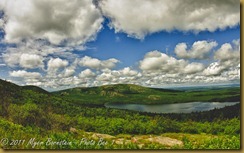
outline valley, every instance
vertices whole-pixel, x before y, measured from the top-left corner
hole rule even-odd
[[[0,124],[1,146],[6,149],[240,149],[240,103],[234,105],[208,111],[185,113],[165,113],[167,114],[141,112],[129,110],[122,110],[103,107],[107,101],[115,103],[121,102],[126,103],[131,103],[136,102],[145,104],[156,103],[182,103],[197,99],[197,97],[202,98],[210,102],[215,99],[220,102],[240,100],[240,88],[230,88],[214,90],[194,91],[188,92],[163,89],[154,89],[131,85],[118,85],[89,88],[76,88],[53,93],[34,86],[19,86],[10,82],[0,80],[0,95],[1,99],[0,116]],[[64,140],[68,142],[75,142],[68,145],[47,145],[47,141],[50,139],[55,142],[59,142]],[[91,141],[97,144],[101,141],[100,138],[104,139],[103,145],[90,145],[83,143],[79,143],[83,140]],[[33,138],[44,144],[34,146],[25,144]],[[14,140],[25,140],[24,144],[12,145],[10,142]],[[149,99],[143,100],[150,95],[155,95],[156,99],[152,96]],[[167,142],[176,142],[171,145]],[[169,96],[175,95],[175,99]],[[184,94],[189,96],[184,98]],[[164,96],[166,100],[161,100]]]
[[[70,100],[78,104],[86,104],[103,105],[106,103],[133,104],[162,104],[181,103],[202,101],[203,102],[236,102],[240,101],[240,87],[223,88],[199,90],[182,90],[164,89],[143,87],[141,86],[129,84],[118,84],[116,85],[107,85],[98,87],[82,88],[75,88],[54,92],[54,94],[62,97],[62,98]]]

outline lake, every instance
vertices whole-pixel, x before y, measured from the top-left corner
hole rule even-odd
[[[144,112],[159,113],[189,113],[199,111],[206,111],[211,110],[217,108],[222,108],[226,106],[230,106],[238,103],[240,102],[188,102],[190,103],[185,103],[167,104],[155,104],[151,105],[139,104],[108,104],[110,103],[105,104],[105,107],[110,108],[122,109],[138,111]]]

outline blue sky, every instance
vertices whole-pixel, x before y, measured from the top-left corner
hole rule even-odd
[[[211,0],[202,2],[189,0],[177,0],[173,2],[169,0],[141,1],[120,0],[86,1],[71,1],[66,4],[62,1],[38,1],[30,0],[23,3],[12,0],[2,0],[0,4],[0,48],[0,78],[8,80],[21,85],[35,85],[50,90],[57,90],[67,88],[84,86],[86,87],[120,83],[127,83],[145,86],[158,87],[204,85],[240,83],[240,2],[236,0],[227,0],[219,1]]]
[[[225,30],[218,30],[214,32],[205,31],[198,33],[200,34],[195,34],[191,32],[184,33],[179,31],[167,32],[163,31],[146,36],[143,40],[140,40],[129,37],[124,33],[115,33],[114,29],[110,29],[105,21],[103,25],[104,29],[98,34],[96,41],[91,42],[86,44],[88,48],[84,54],[97,58],[103,59],[104,60],[110,58],[115,58],[119,59],[123,61],[119,66],[125,67],[133,65],[137,61],[141,60],[146,53],[153,50],[158,50],[165,53],[168,52],[168,54],[175,56],[174,51],[175,46],[179,43],[185,42],[190,45],[197,41],[205,40],[210,41],[212,40],[217,42],[220,46],[225,43],[228,43],[236,39],[240,39],[240,27],[239,25],[233,28],[229,28]],[[117,38],[120,41],[116,41]]]

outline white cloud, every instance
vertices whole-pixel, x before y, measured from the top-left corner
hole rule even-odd
[[[105,16],[110,18],[110,27],[114,28],[116,32],[125,32],[130,36],[142,39],[148,34],[164,30],[169,31],[175,30],[200,32],[205,30],[213,32],[217,29],[224,29],[228,27],[232,27],[238,25],[240,22],[240,0],[205,0],[204,2],[200,1],[192,0],[128,0],[103,0],[98,2],[99,6]]]
[[[39,67],[44,68],[43,58],[41,56],[33,54],[23,54],[20,56],[20,60],[19,63],[21,67],[26,68],[37,68]]]
[[[50,76],[54,76],[55,78],[55,75],[60,68],[64,68],[64,67],[68,66],[68,62],[67,60],[63,60],[59,58],[52,58],[48,61],[47,65],[48,67],[47,71]]]
[[[14,77],[29,78],[41,78],[41,74],[37,72],[28,72],[24,70],[20,70],[16,71],[10,72],[10,76]]]
[[[213,63],[212,63],[203,71],[203,75],[204,74],[208,76],[211,76],[220,75],[226,68],[222,65],[219,64],[221,63],[215,62]]]
[[[106,69],[106,68],[110,69],[114,68],[119,61],[119,60],[112,58],[107,60],[103,60],[103,61],[98,59],[87,56],[86,56],[82,58],[81,57],[79,64],[81,66],[87,67],[95,69]]]
[[[86,69],[82,71],[81,72],[79,75],[80,78],[91,78],[96,76],[94,72],[93,73],[90,69]]]
[[[145,71],[145,70],[148,71],[155,71],[160,70],[164,68],[164,69],[167,67],[161,67],[169,63],[174,63],[178,61],[174,58],[170,57],[167,55],[158,51],[152,51],[150,52],[149,52],[145,55],[143,60],[141,61],[140,62],[140,68]],[[180,62],[185,65],[185,61],[183,60],[180,61]]]
[[[60,89],[58,90],[62,89],[69,88],[73,87],[82,86],[86,83],[85,81],[81,79],[76,76],[69,76],[71,77],[56,78],[58,77],[54,78],[51,79],[47,77],[42,79],[43,80],[39,81],[40,86],[45,87],[43,88]],[[28,84],[32,84],[35,82],[31,82],[28,80],[25,82]]]
[[[134,70],[130,69],[132,68],[126,67],[120,71],[122,74],[122,75],[127,76],[134,76],[138,74],[138,72]]]
[[[7,65],[3,63],[0,63],[0,67],[3,67]]]
[[[202,64],[198,63],[190,63],[190,64],[186,61],[182,59],[178,60],[165,54],[158,51],[150,51],[152,52],[148,52],[144,57],[145,58],[138,63],[140,63],[139,65],[140,69],[146,73],[159,72],[164,74],[168,73],[172,74],[177,73],[175,74],[186,73],[196,73],[202,71],[204,67]]]
[[[0,32],[4,27],[4,20],[0,18]]]
[[[88,41],[93,40],[102,27],[103,18],[99,10],[95,6],[91,0],[74,0],[70,1],[62,0],[27,0],[23,1],[7,0],[0,0],[0,8],[4,11],[6,23],[4,24],[5,38],[6,42],[14,43],[19,42],[24,39],[43,39],[47,40],[51,43],[57,45],[64,41],[69,45],[77,45],[84,44]]]
[[[115,80],[113,78],[115,77],[110,73],[102,73],[101,75],[97,76],[96,80],[101,81],[105,81],[111,83]]]
[[[64,70],[64,77],[68,77],[72,76],[75,72],[75,70],[70,68],[68,68]]]
[[[41,82],[35,81],[37,80],[34,80],[26,82],[26,85],[41,86],[42,86],[43,83]]]
[[[184,72],[187,74],[192,74],[203,71],[205,67],[204,66],[203,64],[199,63],[192,63],[188,64],[184,69]]]
[[[6,64],[11,67],[13,67],[19,64],[19,60],[21,55],[22,54],[17,52],[13,53],[14,52],[10,53],[7,53],[3,54],[3,59]]]
[[[86,56],[80,59],[80,63],[78,63],[82,66],[84,66],[96,69],[100,68],[101,64],[101,61],[95,58],[91,58],[91,57]]]
[[[214,62],[205,67],[202,63],[195,62],[191,63],[185,59],[205,59],[210,52],[218,44],[214,41],[198,41],[189,46],[185,43],[178,44],[174,49],[178,59],[157,51],[148,52],[142,60],[138,62],[139,68],[126,67],[115,70],[116,66],[120,61],[118,59],[112,58],[106,60],[85,56],[79,59],[79,54],[72,53],[73,50],[84,50],[88,41],[94,40],[97,34],[102,28],[102,23],[105,17],[109,18],[109,26],[117,32],[124,32],[133,37],[142,39],[149,34],[161,31],[169,31],[178,30],[186,32],[214,31],[218,29],[222,30],[226,28],[235,26],[240,23],[240,2],[237,0],[225,0],[220,2],[217,0],[208,0],[201,2],[194,0],[132,0],[104,0],[100,1],[96,0],[73,0],[68,2],[63,0],[26,0],[25,2],[13,0],[0,0],[0,11],[4,11],[4,17],[0,19],[0,26],[5,32],[3,43],[14,43],[4,50],[2,56],[3,60],[8,66],[16,68],[22,68],[26,70],[13,71],[9,73],[10,76],[24,78],[25,83],[50,87],[89,86],[120,83],[129,83],[145,85],[159,85],[163,84],[197,82],[212,82],[236,80],[240,77],[240,47],[239,40],[235,40],[231,43],[223,44],[214,54]],[[26,69],[33,69],[35,68],[43,68],[36,72],[27,72]],[[115,41],[120,42],[120,37],[115,37]],[[76,69],[84,71],[77,73]]]
[[[21,70],[10,72],[10,76],[22,78],[21,80],[23,85],[37,85],[43,87],[62,89],[74,87],[87,87],[111,84],[134,84],[146,86],[159,87],[171,85],[207,84],[237,82],[240,80],[240,59],[239,55],[240,51],[240,45],[239,40],[234,40],[233,42],[224,44],[214,52],[214,61],[207,66],[202,63],[190,62],[184,59],[177,59],[156,50],[146,53],[143,59],[138,62],[139,66],[134,68],[130,67],[126,67],[119,69],[113,69],[119,61],[116,59],[110,58],[112,59],[103,60],[86,56],[82,58],[72,58],[74,62],[70,60],[58,58],[48,58],[49,52],[41,54],[40,53],[35,45],[31,51],[31,45],[28,45],[27,53],[24,53],[24,49],[17,53],[18,48],[10,49],[11,55],[17,54],[16,58],[11,57],[12,61],[17,63],[14,65],[20,65],[21,61],[19,57],[23,56],[31,60],[28,62],[32,63],[32,59],[39,59],[30,55],[37,55],[43,58],[43,63],[47,64],[47,70],[40,69],[40,73],[36,72],[28,72],[24,70]],[[85,68],[84,70],[79,73],[75,71]],[[63,53],[63,51],[60,52],[55,50],[54,53]],[[83,68],[76,67],[79,65],[83,67]],[[10,54],[2,54],[5,55],[10,55]],[[187,51],[188,54],[191,51]]]
[[[239,40],[235,40],[231,43],[233,44],[227,43],[223,44],[214,54],[214,59],[218,61],[213,63],[212,63],[204,70],[203,74],[208,75],[214,75],[212,76],[222,75],[223,73],[228,74],[232,74],[238,72],[236,71],[240,71],[240,42]],[[236,77],[239,77],[237,74]]]
[[[194,42],[191,48],[192,49],[187,50],[187,44],[185,43],[181,43],[177,44],[175,48],[175,52],[177,56],[177,57],[182,58],[189,59],[187,58],[198,59],[202,59],[207,58],[207,54],[215,47],[217,46],[217,43],[215,42],[199,41],[195,42]]]
[[[102,73],[98,74],[96,78],[95,79],[94,84],[97,85],[115,84],[138,84],[138,82],[140,82],[141,73],[137,72],[137,71],[132,69],[128,67],[125,67],[125,68],[118,70],[114,70],[106,69],[102,70]]]
[[[208,75],[221,75],[223,72],[228,71],[240,65],[240,45],[238,40],[234,40],[232,46],[230,43],[226,43],[224,44],[215,52],[214,57],[214,58],[219,61],[210,64],[204,71],[203,74]]]
[[[240,81],[240,67],[233,67],[231,68],[227,71],[223,73],[223,77],[225,77],[229,79],[229,80],[233,80],[233,81],[237,80]]]
[[[215,59],[222,61],[220,62],[225,62],[230,60],[234,62],[235,60],[238,63],[240,59],[240,48],[239,44],[237,45],[236,43],[234,47],[232,47],[232,45],[228,43],[226,43],[222,45],[220,49],[218,49],[215,53]]]
[[[57,76],[60,78],[66,78],[71,77],[75,75],[78,62],[78,59],[75,59],[73,63],[67,67],[65,66],[67,66],[66,63],[68,61],[64,60],[62,62],[66,65],[62,66],[65,67],[63,71]]]
[[[43,68],[43,63],[47,58],[47,57],[51,55],[54,56],[67,59],[70,61],[74,60],[79,56],[70,52],[73,49],[70,47],[56,47],[52,45],[48,45],[45,41],[40,41],[28,40],[27,42],[23,42],[16,45],[16,48],[15,46],[6,48],[2,54],[3,60],[8,66],[13,67],[19,66],[25,68],[37,68],[35,67]]]
[[[60,59],[61,58],[51,58],[48,62],[48,68],[51,69],[57,69],[62,67],[66,67],[68,65],[68,61]]]

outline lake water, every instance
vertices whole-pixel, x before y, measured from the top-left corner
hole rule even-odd
[[[159,113],[189,113],[199,111],[206,111],[211,110],[215,108],[222,108],[226,106],[230,106],[238,103],[240,102],[188,102],[190,103],[185,103],[167,104],[156,104],[152,105],[138,104],[105,104],[105,107],[109,108],[124,109],[138,111],[144,112]]]

